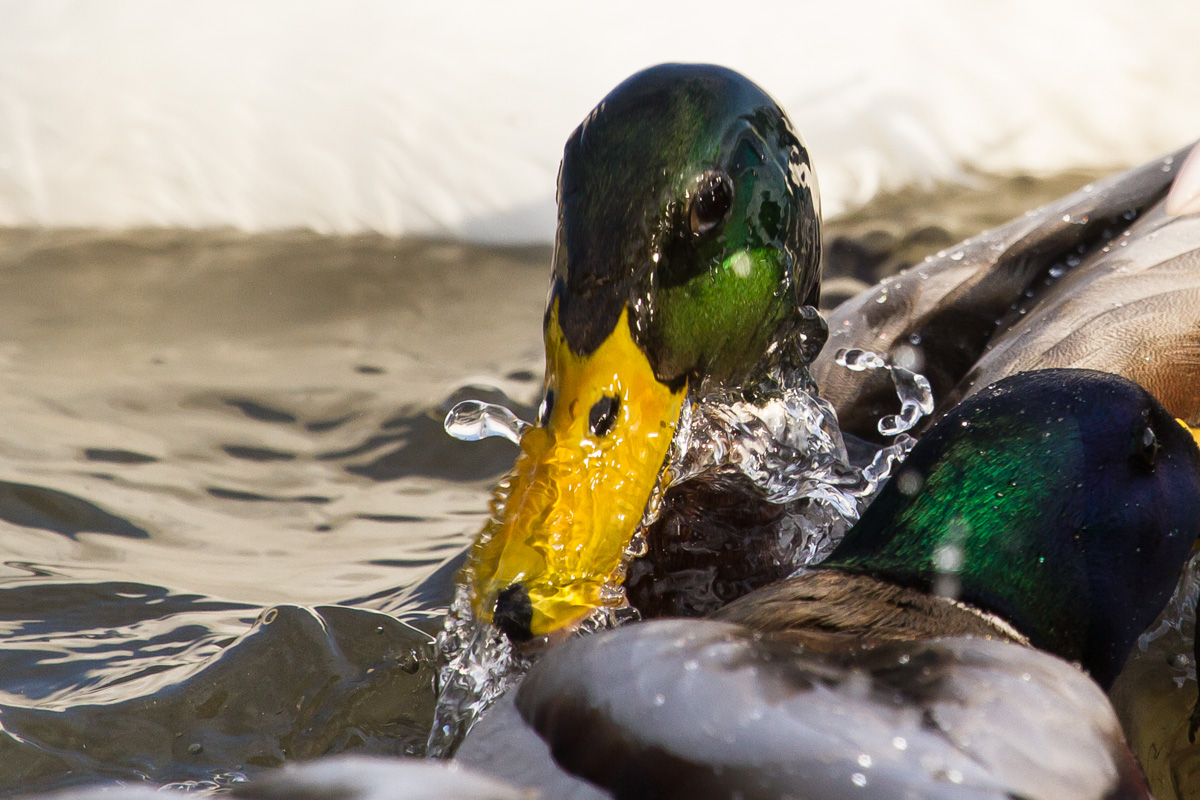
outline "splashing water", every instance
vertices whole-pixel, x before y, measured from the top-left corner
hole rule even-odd
[[[433,725],[426,745],[426,756],[432,758],[450,758],[480,716],[506,691],[518,682],[533,662],[519,653],[508,638],[492,625],[478,622],[472,613],[469,583],[464,581],[459,584],[444,626],[437,638],[437,647],[444,659],[438,673],[438,696]],[[597,608],[578,625],[574,635],[588,635],[639,618],[638,611],[626,606]]]
[[[782,531],[780,561],[798,569],[822,559],[830,552],[900,461],[906,456],[916,441],[897,429],[898,439],[876,453],[871,463],[862,468],[850,466],[834,408],[816,394],[806,371],[801,375],[771,375],[757,389],[754,402],[724,395],[710,395],[689,409],[676,440],[677,459],[671,464],[672,482],[677,484],[723,467],[733,466],[759,488],[768,502],[788,507]],[[897,395],[915,409],[909,428],[932,406],[931,392],[912,392],[920,386],[905,369],[885,365],[896,379]]]
[[[787,507],[779,532],[778,563],[797,571],[827,556],[916,442],[905,433],[934,408],[930,384],[923,376],[887,362],[875,353],[859,350],[839,353],[839,363],[853,370],[887,369],[902,405],[901,413],[880,419],[879,432],[896,438],[861,469],[850,464],[833,407],[818,396],[805,367],[775,368],[752,391],[715,392],[695,401],[685,401],[667,465],[649,501],[641,523],[625,553],[631,559],[646,554],[645,530],[657,517],[666,488],[721,469],[735,468],[759,488],[768,502]],[[427,748],[429,757],[450,757],[479,716],[528,669],[529,663],[493,625],[479,623],[472,614],[469,581],[461,581],[437,645],[445,660],[439,672],[439,697]],[[530,426],[505,407],[474,401],[463,401],[446,416],[445,427],[450,435],[470,442],[498,435],[517,443]],[[623,569],[604,591],[609,604],[596,609],[580,625],[576,634],[587,634],[637,618],[639,612],[624,603]],[[501,514],[505,492],[499,489],[493,504],[492,515]]]
[[[443,628],[437,638],[437,647],[445,660],[439,671],[438,697],[433,726],[426,746],[426,756],[433,758],[449,758],[481,713],[528,670],[529,662],[516,652],[508,638],[493,626],[478,623],[472,615],[469,582],[460,582]]]
[[[1159,617],[1158,624],[1149,629],[1140,636],[1137,643],[1140,650],[1145,653],[1154,641],[1173,632],[1184,649],[1167,661],[1174,674],[1173,679],[1178,689],[1183,687],[1185,681],[1197,681],[1197,665],[1191,653],[1186,650],[1186,645],[1192,643],[1196,622],[1197,601],[1200,596],[1200,552],[1192,556],[1185,566],[1180,580],[1172,597]]]
[[[878,431],[885,436],[894,436],[911,430],[921,418],[932,413],[934,405],[931,384],[924,376],[897,365],[889,364],[880,354],[860,349],[841,349],[834,358],[838,364],[853,371],[862,371],[883,369],[888,372],[896,388],[901,404],[900,414],[883,416],[878,423]]]

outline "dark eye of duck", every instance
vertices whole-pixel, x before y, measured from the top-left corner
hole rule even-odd
[[[1159,443],[1156,435],[1151,427],[1148,424],[1144,429],[1138,442],[1137,453],[1138,458],[1150,469],[1154,469],[1156,457],[1159,449]]]
[[[723,223],[730,213],[733,201],[733,186],[729,177],[724,172],[712,170],[705,173],[701,176],[696,189],[691,198],[689,209],[689,225],[693,234],[699,236],[707,233]]]
[[[614,396],[604,396],[593,405],[589,414],[589,427],[593,434],[599,437],[605,436],[612,430],[619,407],[619,399]]]
[[[548,388],[538,411],[537,421],[539,425],[546,426],[552,413],[555,397],[554,391]]]

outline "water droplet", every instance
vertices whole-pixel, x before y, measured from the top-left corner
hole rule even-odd
[[[892,739],[892,744],[895,749],[903,751],[907,749],[907,740],[903,737],[897,736]]]
[[[653,702],[654,706],[659,707],[663,706],[665,702],[665,697],[662,693],[657,693],[654,697]]]
[[[933,561],[935,568],[941,572],[957,573],[962,568],[964,561],[964,555],[961,547],[953,544],[943,544],[934,551]]]
[[[863,753],[858,756],[857,762],[861,768],[870,768],[872,765],[872,759],[869,754]]]
[[[517,417],[513,412],[506,407],[475,400],[465,400],[454,406],[447,415],[444,422],[444,428],[450,436],[463,441],[475,441],[498,436],[519,444],[522,434],[531,426]]]
[[[857,772],[852,774],[851,780],[854,785],[860,787],[865,787],[868,781],[866,777],[863,773]]]
[[[894,365],[913,372],[919,372],[924,365],[924,358],[923,353],[919,348],[913,347],[907,344],[899,344],[892,353],[892,361]]]
[[[883,436],[894,436],[909,431],[925,416],[932,413],[934,407],[931,383],[924,376],[898,365],[887,367],[890,373],[901,403],[901,410],[899,414],[885,416],[878,421],[877,428]]]
[[[903,494],[910,497],[916,495],[922,487],[923,483],[923,479],[921,475],[913,470],[904,470],[897,476],[896,481],[897,489]]]
[[[853,349],[842,349],[835,354],[836,363],[853,371],[859,371],[872,370],[886,367],[886,363],[880,355],[871,351],[851,348]]]

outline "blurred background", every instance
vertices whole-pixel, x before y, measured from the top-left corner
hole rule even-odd
[[[743,71],[782,102],[813,151],[829,216],[860,206],[882,189],[961,177],[963,167],[1003,173],[1121,166],[1176,149],[1199,132],[1200,6],[1187,0],[1132,3],[1115,0],[1013,0],[985,5],[947,0],[826,2],[612,2],[597,4],[459,2],[450,7],[418,2],[273,0],[249,4],[220,0],[77,2],[3,0],[0,17],[0,225],[236,227],[245,231],[303,227],[325,232],[417,233],[492,242],[549,242],[553,223],[553,185],[562,143],[591,107],[626,75],[664,60],[715,62]]]

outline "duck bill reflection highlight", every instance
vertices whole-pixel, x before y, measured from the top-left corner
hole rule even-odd
[[[626,312],[622,314],[612,334],[590,355],[578,356],[570,350],[559,327],[556,305],[546,326],[546,410],[544,418],[522,436],[517,464],[494,492],[491,517],[474,546],[467,568],[473,591],[473,608],[477,619],[493,623],[517,642],[571,628],[598,607],[621,605],[624,597],[617,590],[626,555],[666,460],[682,408],[685,388],[672,389],[657,380],[647,359],[632,339]]]

